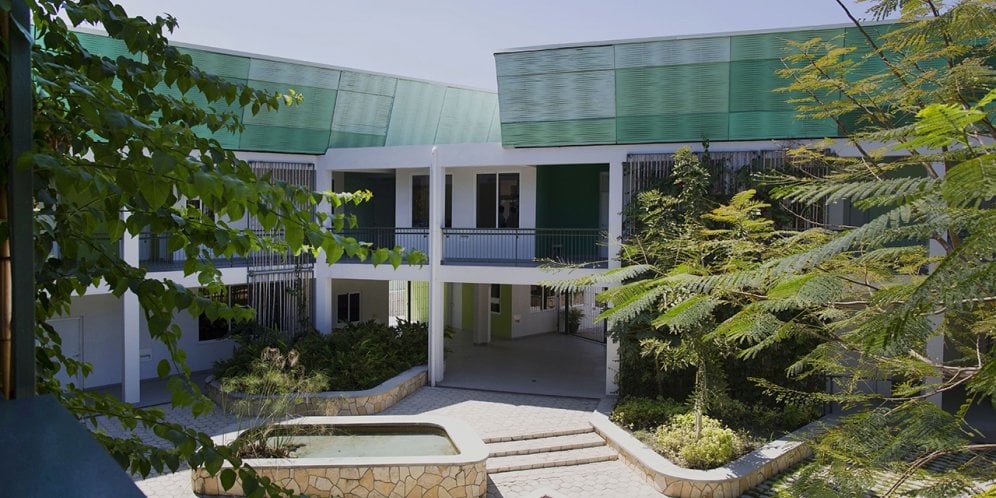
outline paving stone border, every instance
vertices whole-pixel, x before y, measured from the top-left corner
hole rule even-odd
[[[360,391],[331,391],[294,395],[298,400],[290,405],[288,415],[297,416],[328,416],[369,415],[378,413],[392,406],[427,383],[427,366],[423,365],[407,370],[373,388]],[[259,412],[268,396],[240,393],[225,393],[220,388],[220,383],[211,375],[206,379],[205,392],[219,407],[227,413],[234,414],[237,402],[254,412]],[[249,407],[243,405],[248,402]]]
[[[660,492],[669,496],[684,498],[736,498],[755,486],[789,468],[811,455],[811,451],[803,441],[823,431],[824,426],[836,424],[838,417],[832,416],[825,417],[771,442],[723,467],[706,470],[686,469],[675,464],[641,442],[629,433],[612,422],[608,418],[617,400],[615,396],[604,397],[590,419],[592,426],[620,455],[623,462],[640,474]]]
[[[417,415],[412,416],[344,417],[305,417],[281,423],[285,425],[328,425],[340,427],[357,426],[428,425],[443,429],[459,452],[455,455],[442,455],[411,457],[349,457],[244,459],[245,463],[253,467],[259,475],[268,477],[278,484],[295,492],[309,496],[334,497],[430,497],[473,498],[485,496],[487,489],[486,463],[488,450],[480,438],[469,425],[460,420],[441,416]],[[219,475],[212,477],[203,468],[190,473],[193,492],[212,495],[243,496],[244,492],[238,479],[232,488],[225,490],[221,485]],[[211,438],[218,444],[226,444],[234,440],[242,431],[236,431]]]

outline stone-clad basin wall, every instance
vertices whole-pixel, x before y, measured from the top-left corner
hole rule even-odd
[[[427,383],[427,367],[423,365],[407,370],[373,388],[360,391],[331,391],[296,395],[299,401],[289,405],[289,415],[308,416],[326,416],[369,415],[378,413],[390,407]],[[241,393],[226,393],[221,391],[218,381],[213,378],[208,378],[205,388],[205,393],[226,412],[234,414],[237,403],[251,412],[259,412],[263,410],[262,406],[265,396]]]
[[[608,419],[616,400],[614,396],[604,398],[592,416],[591,424],[610,446],[618,451],[623,462],[641,475],[660,492],[668,496],[684,498],[731,498],[738,497],[767,479],[778,474],[811,455],[811,450],[802,442],[823,430],[824,426],[836,423],[836,417],[826,417],[778,439],[722,467],[706,470],[689,469],[681,467],[660,455]]]
[[[416,416],[334,417],[303,417],[284,424],[333,426],[343,428],[362,426],[384,427],[422,425],[444,430],[458,451],[457,455],[386,457],[244,459],[258,473],[299,494],[322,497],[366,497],[371,496],[402,497],[447,496],[455,498],[473,498],[485,496],[487,489],[486,460],[489,452],[478,435],[465,422],[445,417],[422,415]],[[212,495],[243,496],[240,481],[228,490],[224,490],[217,476],[211,477],[202,468],[191,473],[193,492]],[[234,440],[241,432],[233,432],[213,438],[217,444],[226,444]]]

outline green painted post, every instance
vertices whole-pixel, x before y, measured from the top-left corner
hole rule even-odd
[[[11,289],[13,398],[29,397],[35,395],[34,334],[33,229],[32,170],[16,168],[16,159],[31,148],[32,124],[31,57],[32,41],[30,37],[30,15],[28,5],[22,0],[14,0],[8,13],[9,31],[9,52],[8,83],[4,104],[10,141],[10,155],[6,159],[11,261]]]

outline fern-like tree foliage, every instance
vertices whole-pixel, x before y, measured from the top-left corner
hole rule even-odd
[[[878,18],[899,14],[901,21],[886,32],[857,22],[847,41],[814,39],[796,44],[781,73],[801,117],[834,120],[856,153],[842,157],[825,155],[828,143],[794,149],[792,155],[803,162],[822,161],[831,166],[827,176],[773,175],[765,178],[776,198],[799,203],[845,203],[868,212],[871,220],[858,227],[832,226],[808,232],[829,239],[812,247],[765,259],[762,264],[688,282],[688,288],[706,298],[740,291],[752,294],[740,310],[718,325],[714,333],[741,344],[741,356],[755,356],[791,334],[807,334],[820,339],[818,347],[790,369],[795,376],[829,376],[835,393],[801,393],[762,382],[769,391],[784,398],[820,400],[839,403],[857,413],[816,443],[817,463],[797,481],[798,493],[851,495],[882,479],[881,469],[898,477],[887,493],[896,493],[913,478],[928,477],[920,492],[944,497],[969,486],[979,456],[996,449],[963,421],[965,413],[975,403],[991,404],[996,390],[994,307],[996,300],[996,212],[992,208],[996,187],[996,130],[992,122],[996,77],[992,67],[996,37],[996,3],[966,0],[950,5],[929,1],[872,1],[869,12]],[[937,459],[957,453],[970,464],[927,476],[925,469]],[[967,397],[961,409],[949,414],[935,405],[939,395]],[[892,385],[888,393],[875,393],[868,385],[883,380]],[[935,354],[941,343],[946,353]]]
[[[120,439],[96,430],[97,438],[128,471],[144,475],[152,471],[175,470],[183,463],[218,473],[226,460],[236,468],[222,471],[222,482],[228,487],[239,477],[248,495],[278,494],[281,490],[266,479],[257,479],[228,448],[215,447],[208,435],[166,421],[161,410],[136,408],[113,397],[82,390],[74,384],[60,384],[55,375],[62,369],[71,377],[92,367],[62,354],[59,336],[46,320],[69,312],[71,300],[103,284],[117,297],[129,291],[137,295],[150,335],[168,348],[170,358],[158,366],[160,377],[180,373],[169,381],[174,406],[190,408],[196,416],[211,409],[211,403],[190,380],[184,352],[177,346],[181,331],[172,318],[181,312],[223,319],[248,320],[253,310],[225,306],[171,280],[150,276],[145,269],[122,259],[118,242],[147,230],[167,236],[169,249],[186,251],[184,273],[195,277],[212,294],[225,289],[211,256],[244,257],[255,251],[322,252],[333,262],[344,255],[400,263],[401,250],[371,249],[368,245],[335,233],[353,222],[347,214],[329,215],[333,208],[368,198],[370,193],[341,194],[313,191],[257,178],[251,168],[211,137],[214,132],[240,132],[242,109],[254,113],[302,103],[302,96],[289,87],[282,94],[259,91],[198,70],[189,56],[169,45],[164,35],[178,25],[168,14],[151,20],[128,16],[123,8],[107,0],[29,0],[33,26],[10,26],[10,36],[31,37],[34,90],[33,149],[18,159],[18,166],[33,170],[38,392],[52,394],[79,419],[96,424],[98,417],[109,417],[130,430],[143,425],[168,442],[164,447],[152,446],[135,437]],[[72,31],[74,27],[99,26],[131,53],[127,56],[110,57],[86,51]],[[246,217],[255,217],[267,232],[283,234],[274,239],[241,227]],[[203,209],[189,209],[184,199],[199,199]],[[210,209],[217,217],[202,215]]]
[[[964,420],[970,406],[993,403],[996,392],[996,217],[996,128],[993,123],[996,95],[996,3],[988,0],[963,0],[949,5],[927,0],[878,0],[869,2],[869,14],[876,19],[899,16],[900,20],[888,29],[865,25],[856,18],[846,41],[817,39],[796,43],[784,60],[785,91],[803,118],[833,120],[845,138],[800,147],[790,152],[797,164],[827,163],[828,174],[771,174],[761,179],[778,200],[802,204],[845,203],[870,215],[862,226],[828,225],[797,233],[774,232],[752,213],[746,192],[708,215],[710,229],[678,229],[681,215],[663,219],[624,246],[622,257],[629,265],[573,284],[617,285],[600,296],[614,306],[601,316],[619,322],[641,318],[680,336],[680,340],[650,342],[652,352],[678,351],[689,338],[699,338],[721,349],[732,346],[743,359],[761,358],[774,346],[790,339],[809,338],[818,344],[787,372],[798,379],[832,379],[832,392],[805,392],[758,379],[759,386],[784,401],[834,403],[855,414],[814,443],[817,459],[795,483],[798,496],[859,495],[888,475],[897,477],[885,487],[889,495],[898,493],[917,481],[924,495],[949,496],[966,490],[980,467],[991,476],[992,467],[979,466],[996,448]],[[965,397],[960,410],[944,411],[936,403],[938,395]],[[965,464],[939,471],[931,464],[952,455]],[[677,210],[673,195],[648,204]],[[884,394],[868,387],[884,380],[892,387]],[[699,361],[696,350],[684,348],[685,362]],[[826,154],[832,146],[855,151],[838,155]]]
[[[826,340],[795,367],[797,375],[832,375],[839,393],[823,399],[839,402],[860,412],[817,444],[818,465],[798,484],[849,495],[858,481],[866,484],[875,470],[890,469],[899,477],[887,493],[895,493],[936,459],[956,453],[970,460],[995,448],[964,422],[965,411],[973,404],[992,404],[996,393],[995,306],[996,300],[996,212],[992,209],[996,188],[996,129],[992,121],[996,89],[996,4],[990,1],[965,0],[948,5],[936,1],[870,1],[869,13],[877,19],[898,15],[901,22],[886,33],[854,20],[856,40],[812,40],[797,44],[781,72],[801,117],[834,120],[856,152],[852,157],[827,157],[813,147],[794,150],[796,157],[827,161],[832,172],[823,178],[783,176],[770,178],[776,198],[805,203],[846,203],[870,213],[870,221],[859,227],[841,227],[831,241],[808,251],[766,262],[757,274],[775,285],[752,309],[762,309],[787,299],[799,301],[807,286],[823,281],[827,284],[823,302],[810,302],[811,309],[824,316],[814,331]],[[922,493],[947,497],[967,485],[973,465],[932,476]],[[955,414],[938,409],[935,395],[960,396],[968,398]],[[891,380],[891,393],[869,393],[868,381]],[[751,316],[734,316],[724,327],[747,327]],[[769,328],[749,340],[759,346],[776,334]],[[944,355],[929,346],[943,344]]]

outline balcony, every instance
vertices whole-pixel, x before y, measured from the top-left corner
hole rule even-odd
[[[313,254],[303,252],[296,256],[289,254],[285,255],[266,251],[257,251],[252,253],[247,257],[232,257],[216,256],[210,257],[217,268],[248,267],[252,270],[271,270],[277,268],[296,267],[300,266],[311,267],[315,263]],[[139,263],[152,271],[162,271],[181,270],[186,262],[187,256],[184,249],[173,251],[168,251],[168,241],[169,235],[161,235],[146,233],[141,233],[139,241]]]
[[[535,267],[550,262],[598,268],[605,267],[607,258],[606,234],[598,229],[498,228],[444,228],[442,264],[453,265]],[[389,247],[400,246],[408,250],[418,250],[428,254],[428,228],[389,227],[346,230],[339,233],[372,244],[376,247]],[[354,259],[344,259],[340,262],[360,262]]]
[[[548,263],[579,265],[590,267],[606,267],[606,234],[598,229],[507,228],[445,228],[443,232],[443,264],[466,265],[520,266],[533,267]]]
[[[169,235],[160,235],[148,233],[141,233],[139,239],[139,264],[147,268],[151,271],[160,271],[181,270],[188,259],[184,249],[173,251],[168,251],[168,243]],[[217,267],[222,268],[246,266],[247,262],[246,258],[227,258],[218,256],[212,259]]]

